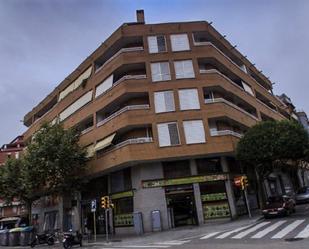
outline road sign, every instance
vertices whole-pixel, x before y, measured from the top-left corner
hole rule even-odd
[[[95,198],[94,200],[91,201],[91,212],[96,212],[97,207],[97,203]]]

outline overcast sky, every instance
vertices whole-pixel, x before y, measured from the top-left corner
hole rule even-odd
[[[0,115],[1,119],[0,128],[0,145],[8,142],[26,130],[21,121],[23,116],[37,104],[50,92],[92,52],[122,23],[135,21],[135,9],[144,9],[147,23],[202,20],[212,21],[215,28],[221,33],[227,35],[227,39],[233,44],[237,44],[237,48],[267,76],[275,83],[274,88],[275,94],[285,93],[290,96],[297,108],[309,112],[309,90],[307,76],[309,69],[308,65],[309,51],[309,1],[305,0],[264,0],[249,1],[245,0],[173,0],[91,0],[0,0]]]

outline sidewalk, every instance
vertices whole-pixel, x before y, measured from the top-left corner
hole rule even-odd
[[[147,243],[153,243],[159,240],[161,241],[180,240],[192,239],[215,231],[223,231],[232,229],[240,226],[244,226],[255,223],[262,219],[260,212],[254,212],[252,218],[250,219],[246,216],[242,216],[235,220],[225,219],[218,219],[209,221],[202,225],[198,226],[189,226],[176,228],[160,232],[156,232],[146,233],[139,236],[134,234],[126,235],[116,235],[111,237],[108,245],[113,246],[119,246],[123,243],[126,243],[126,245],[134,244]],[[98,235],[96,242],[92,241],[85,241],[84,244],[85,246],[106,245],[105,235]]]

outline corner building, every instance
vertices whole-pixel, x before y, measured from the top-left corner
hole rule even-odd
[[[133,232],[133,212],[141,212],[145,231],[153,231],[151,216],[153,210],[160,211],[162,229],[168,229],[176,226],[201,224],[213,218],[224,217],[235,217],[245,212],[245,203],[239,190],[233,187],[233,176],[245,173],[249,176],[250,182],[249,196],[251,208],[257,208],[256,184],[254,174],[250,169],[241,169],[234,157],[236,145],[247,129],[262,120],[278,120],[289,118],[286,105],[273,95],[271,82],[262,74],[220,34],[206,21],[153,24],[145,24],[142,11],[137,11],[137,22],[123,24],[73,72],[24,118],[24,124],[30,128],[23,135],[28,142],[43,122],[62,122],[66,128],[77,127],[81,132],[80,144],[87,148],[89,160],[87,176],[88,185],[83,192],[62,198],[60,213],[54,216],[61,220],[52,224],[61,224],[65,229],[76,225],[92,230],[93,220],[90,208],[90,201],[95,199],[99,202],[101,196],[110,195],[115,206],[111,219],[116,232]],[[96,225],[98,233],[104,233],[104,212],[98,207]],[[38,211],[37,215],[42,222],[46,220],[46,213]]]

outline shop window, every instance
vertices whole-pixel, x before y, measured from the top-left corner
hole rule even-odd
[[[196,160],[198,172],[198,174],[204,175],[207,174],[213,174],[222,172],[222,166],[221,168],[220,158],[204,158],[202,159],[198,159]]]
[[[129,226],[133,226],[133,198],[131,197],[126,197],[128,198],[124,198],[113,200],[114,208],[114,221],[115,227]]]
[[[59,216],[58,211],[52,211],[50,212],[46,212],[44,216],[43,231],[53,231],[59,228],[58,225],[59,220]]]
[[[150,36],[148,37],[148,41],[149,53],[155,53],[166,52],[166,43],[165,36],[163,35],[160,35],[156,36]]]
[[[169,179],[180,177],[186,177],[191,175],[190,164],[191,163],[187,160],[180,160],[182,161],[163,162],[163,166],[164,178]]]
[[[120,192],[133,189],[132,188],[131,181],[131,168],[126,168],[126,169],[115,172],[110,175],[111,183],[111,192],[113,193]]]

